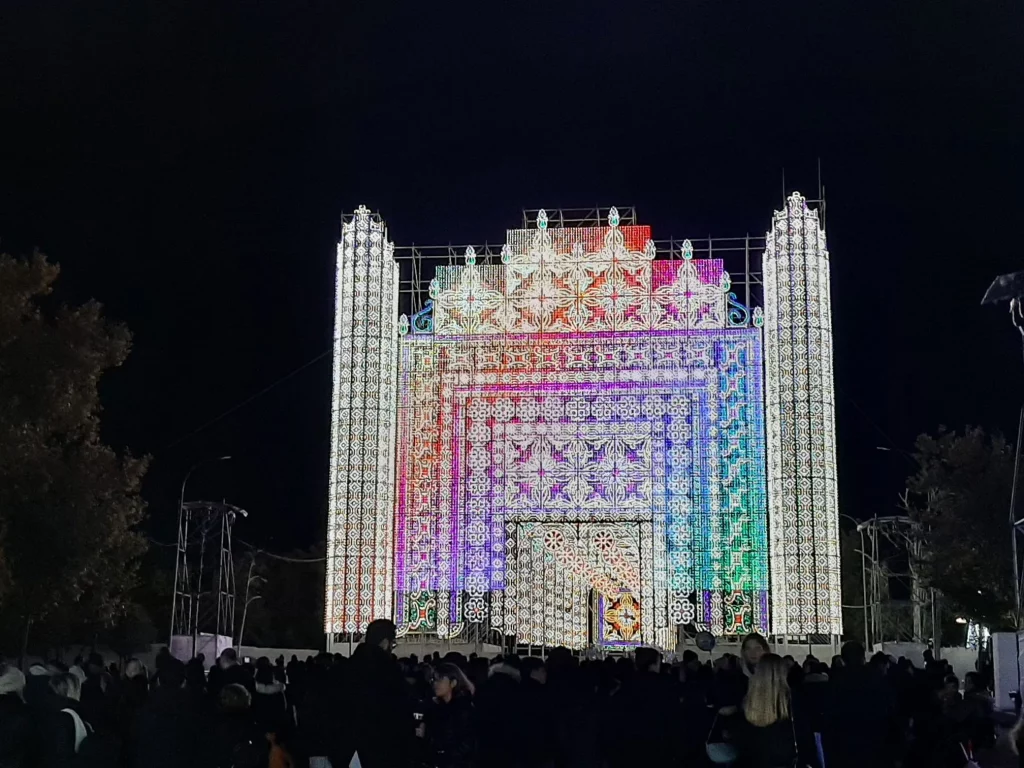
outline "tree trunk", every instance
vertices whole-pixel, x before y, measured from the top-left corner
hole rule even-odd
[[[19,667],[23,672],[25,669],[25,664],[27,653],[30,631],[33,620],[31,614],[30,614],[25,617],[25,622],[20,652],[19,663]]]

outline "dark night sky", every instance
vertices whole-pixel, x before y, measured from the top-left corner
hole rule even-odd
[[[40,247],[64,267],[59,295],[70,302],[95,296],[136,334],[132,358],[104,382],[105,437],[116,446],[154,455],[147,487],[153,537],[168,541],[179,479],[194,460],[231,453],[234,461],[197,472],[189,496],[224,497],[251,510],[242,537],[280,550],[319,536],[326,493],[330,365],[323,359],[209,429],[171,444],[328,348],[332,331],[334,251],[341,213],[363,203],[384,213],[396,243],[495,242],[519,220],[521,208],[633,204],[659,238],[762,234],[780,201],[783,166],[788,187],[814,194],[819,156],[827,190],[837,368],[840,480],[843,511],[860,517],[891,508],[909,466],[899,452],[880,453],[878,444],[907,450],[921,431],[972,423],[1013,433],[1024,377],[1013,331],[1002,312],[977,305],[994,274],[1024,268],[1019,219],[1024,203],[1024,9],[1017,0],[831,0],[815,3],[691,1],[653,2],[420,3],[277,0],[242,2],[8,0],[0,27],[0,245],[14,254]]]

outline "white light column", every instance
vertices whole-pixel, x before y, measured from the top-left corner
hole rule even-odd
[[[392,618],[396,416],[398,268],[383,220],[361,206],[352,217],[343,217],[342,237],[337,250],[336,313],[334,337],[334,371],[328,513],[325,627],[326,633],[361,632],[375,618]]]
[[[800,193],[789,196],[784,210],[775,213],[771,231],[767,235],[763,266],[765,314],[766,414],[772,606],[772,630],[775,635],[840,635],[842,631],[836,467],[833,359],[828,251],[816,211],[810,210]]]

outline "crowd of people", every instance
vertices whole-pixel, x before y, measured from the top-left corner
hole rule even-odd
[[[726,654],[702,663],[692,650],[668,664],[655,649],[637,648],[632,655],[594,660],[580,659],[564,649],[553,649],[546,658],[449,654],[399,657],[394,623],[382,619],[371,623],[351,658],[323,653],[304,661],[262,658],[249,665],[228,648],[207,673],[202,657],[185,664],[162,651],[152,671],[132,660],[120,671],[93,657],[70,667],[35,665],[25,675],[13,665],[0,665],[0,768],[76,768],[80,766],[130,768],[621,768],[729,764],[742,768],[962,768],[972,752],[990,747],[995,739],[991,699],[979,673],[968,673],[962,687],[947,664],[929,658],[924,670],[878,653],[868,660],[860,643],[849,642],[831,662],[776,655],[759,634],[745,637],[739,657]]]

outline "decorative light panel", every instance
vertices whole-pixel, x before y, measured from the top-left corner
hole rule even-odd
[[[809,209],[803,197],[795,193],[787,199],[785,210],[775,213],[771,231],[767,234],[763,268],[765,302],[764,323],[765,343],[769,510],[771,525],[772,598],[775,633],[787,635],[838,635],[842,634],[831,316],[828,250],[816,212]]]
[[[432,333],[415,333],[422,320],[403,318],[399,360],[398,488],[395,553],[396,605],[401,631],[432,631],[444,637],[456,636],[469,624],[483,624],[526,643],[582,647],[590,643],[674,645],[679,623],[727,635],[768,629],[768,574],[761,343],[759,327],[731,327],[727,313],[728,278],[719,260],[694,260],[688,247],[681,261],[658,260],[647,227],[609,227],[549,230],[542,216],[537,229],[511,231],[499,266],[477,265],[471,250],[464,266],[441,268],[432,286]]]
[[[326,603],[326,632],[361,632],[372,619],[392,615],[394,587],[393,558],[395,487],[395,448],[397,360],[398,270],[383,222],[363,207],[342,223],[342,238],[337,250],[336,315],[334,337],[334,374],[329,491]]]
[[[621,226],[613,208],[604,227],[550,228],[542,210],[535,229],[510,230],[498,265],[480,265],[469,247],[464,265],[440,267],[430,285],[430,303],[413,317],[396,317],[398,276],[382,222],[363,208],[345,222],[339,247],[327,587],[327,631],[358,632],[373,618],[393,616],[401,633],[426,632],[455,639],[471,627],[498,631],[523,644],[675,647],[678,625],[728,636],[755,630],[793,636],[841,632],[828,261],[817,217],[797,194],[775,218],[764,259],[765,313],[738,305],[720,259],[695,259],[687,242],[681,259],[660,259],[647,226]]]

